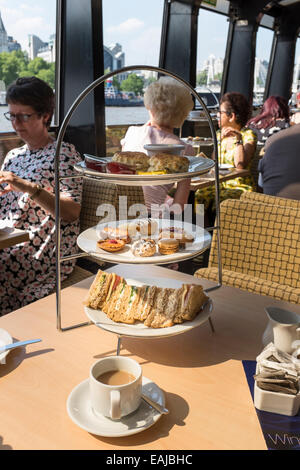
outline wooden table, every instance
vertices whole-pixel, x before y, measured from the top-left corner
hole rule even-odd
[[[190,187],[190,190],[195,191],[198,189],[202,189],[207,187],[212,186],[215,184],[215,177],[213,176],[209,176],[206,174],[202,176],[197,178],[192,179]],[[238,169],[234,168],[227,173],[225,174],[219,173],[219,181],[220,183],[233,179],[240,177],[245,177],[251,175],[250,170],[246,169]]]
[[[42,337],[42,342],[13,350],[8,354],[6,365],[0,365],[0,400],[2,404],[0,411],[0,448],[25,449],[52,449],[145,450],[240,449],[266,449],[265,443],[247,383],[241,360],[254,360],[262,349],[261,338],[267,323],[264,307],[270,305],[280,305],[300,312],[300,307],[225,286],[209,293],[214,303],[212,318],[215,329],[213,333],[208,322],[181,335],[157,339],[123,338],[121,354],[134,358],[142,365],[144,375],[154,381],[164,391],[170,414],[161,418],[154,426],[139,434],[118,438],[104,438],[90,434],[79,427],[69,418],[66,408],[66,401],[73,388],[88,377],[90,366],[99,358],[116,353],[117,337],[92,325],[61,332],[56,329],[55,295],[50,296],[0,318],[0,327],[8,331],[15,341]],[[82,303],[93,277],[62,290],[62,322],[64,326],[86,321]],[[141,266],[136,269],[147,269],[147,275],[157,278],[161,276],[178,279],[183,275],[175,271],[155,266],[146,268]],[[109,270],[133,277],[133,265],[117,265]],[[203,285],[207,287],[214,284],[203,279]],[[196,279],[189,275],[189,282]]]
[[[13,228],[8,227],[4,229],[0,229],[0,249],[2,249],[10,247],[23,242],[29,241],[29,234],[25,231]]]

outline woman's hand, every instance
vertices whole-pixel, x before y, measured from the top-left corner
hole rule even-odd
[[[0,184],[6,184],[5,188],[0,190],[0,197],[11,191],[26,193],[28,193],[30,197],[36,193],[37,184],[36,184],[19,177],[12,172],[4,171],[0,171]],[[60,215],[62,219],[67,222],[72,222],[78,218],[80,214],[81,206],[70,198],[62,193],[60,197]],[[55,217],[55,195],[43,188],[42,189],[35,198],[35,202],[54,217]]]
[[[242,135],[238,130],[231,127],[223,127],[221,130],[221,138],[236,137],[237,140],[242,140]]]
[[[35,191],[35,184],[19,177],[12,172],[6,171],[0,171],[0,184],[6,184],[6,186],[0,190],[0,195],[3,195],[11,191],[21,192],[24,193],[28,191],[29,195]]]

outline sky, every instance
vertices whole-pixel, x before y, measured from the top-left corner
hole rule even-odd
[[[163,0],[103,0],[104,45],[108,46],[116,42],[120,43],[125,53],[125,65],[144,64],[158,66],[159,48],[161,36],[163,5]],[[49,37],[55,30],[56,0],[0,0],[0,11],[7,33],[19,42],[23,49],[27,50],[28,44],[28,34],[34,34],[38,36],[45,42],[49,41]],[[228,22],[225,16],[212,13],[202,9],[199,14],[198,25],[198,36],[197,69],[201,68],[204,60],[212,53],[216,58],[225,56]],[[261,27],[257,37],[257,58],[269,60],[273,33]]]

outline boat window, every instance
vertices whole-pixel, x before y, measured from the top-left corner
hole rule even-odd
[[[263,27],[259,27],[257,32],[256,49],[255,68],[254,72],[253,95],[254,96],[253,103],[255,105],[262,105],[263,98],[266,82],[271,51],[273,38],[273,31],[269,29]]]
[[[142,2],[138,0],[123,1],[117,0],[103,0],[103,39],[105,47],[105,68],[112,70],[125,66],[140,64],[158,66],[159,58],[161,34],[164,0],[151,0],[151,2]],[[110,53],[110,58],[106,52]]]
[[[119,69],[125,66],[139,65],[158,66],[159,62],[160,47],[164,0],[154,0],[147,2],[136,0],[125,2],[118,0],[103,0],[103,32],[104,54],[104,67],[105,73]],[[143,90],[151,81],[157,79],[157,73],[139,69],[122,74],[115,75],[105,83],[105,110],[107,155],[111,154],[120,148],[120,141],[126,132],[128,125],[145,123],[149,117],[148,113],[143,104]]]
[[[0,111],[0,132],[9,132],[13,131],[11,124],[2,114],[8,110],[5,101],[6,89],[14,80],[21,76],[30,76],[35,75],[49,83],[55,90],[56,38],[56,0],[49,0],[41,2],[37,4],[35,0],[26,0],[26,2],[15,0],[11,0],[8,2],[1,2],[0,15],[0,102],[1,106]]]
[[[298,90],[299,87],[300,89],[300,38],[298,37],[296,44],[295,57],[294,70],[293,81],[292,90],[291,105],[295,106],[296,104],[296,94]]]
[[[197,75],[196,79],[197,91],[201,91],[201,95],[207,105],[211,105],[216,104],[213,95],[219,97],[223,72],[228,30],[229,24],[227,16],[206,10],[200,8],[198,20],[197,63]],[[206,101],[204,97],[208,94]]]

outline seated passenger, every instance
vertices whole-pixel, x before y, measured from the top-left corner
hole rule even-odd
[[[56,246],[55,235],[55,201],[54,162],[56,143],[48,131],[54,110],[54,93],[48,84],[35,77],[18,78],[7,90],[8,112],[4,115],[10,121],[18,136],[25,142],[24,146],[11,150],[6,156],[0,171],[0,220],[12,227],[29,232],[30,241],[8,248],[0,250],[0,315],[10,312],[47,295],[55,288],[56,280],[55,255]],[[76,239],[79,233],[79,218],[81,206],[82,180],[78,179],[66,179],[61,182],[60,210],[61,220],[61,255],[71,255],[77,252]],[[73,173],[73,164],[81,160],[80,156],[73,145],[62,143],[60,157],[60,176],[67,177]],[[61,263],[62,280],[72,272],[75,260]]]
[[[219,159],[219,164],[229,164],[238,169],[247,169],[256,150],[256,146],[257,138],[253,131],[245,126],[249,118],[251,110],[249,103],[243,95],[237,92],[229,92],[222,96],[220,103],[220,110],[218,113],[218,124],[220,129],[217,132]],[[220,186],[220,201],[230,198],[238,199],[243,191],[253,191],[254,182],[250,176],[242,178],[241,177],[224,182]],[[215,215],[215,187],[210,187],[197,190],[195,196],[197,204],[204,205],[204,209],[210,212],[210,223],[212,223]]]
[[[289,119],[289,108],[286,99],[280,96],[270,96],[265,102],[260,113],[256,116],[252,118],[248,121],[247,126],[254,131],[257,136],[257,143],[264,145],[268,138],[275,133],[290,126]]]
[[[162,77],[147,87],[144,96],[144,104],[149,113],[150,119],[147,123],[141,126],[130,126],[124,138],[121,142],[122,147],[122,151],[137,151],[146,152],[144,148],[144,144],[183,144],[185,147],[184,155],[194,156],[194,150],[192,146],[187,144],[181,140],[174,133],[174,128],[180,128],[193,107],[193,102],[191,94],[185,86],[181,85],[178,81],[168,77]],[[174,204],[179,204],[182,211],[188,199],[190,189],[190,179],[186,179],[178,183],[174,198],[168,198],[168,194],[174,186],[174,183],[156,186],[144,186],[143,188],[145,203],[149,212],[151,212],[151,204],[158,204],[159,206],[167,202],[169,205]]]
[[[300,161],[299,157],[300,139],[300,124],[296,124],[287,129],[283,130],[269,138],[266,144],[264,156],[259,162],[259,169],[261,176],[263,191],[266,194],[292,199],[300,200]]]

